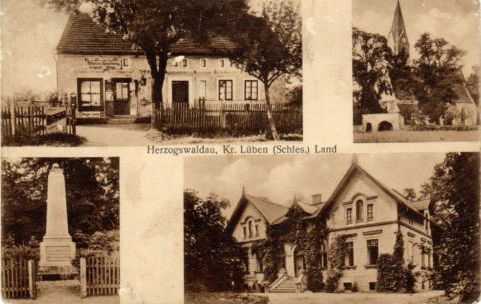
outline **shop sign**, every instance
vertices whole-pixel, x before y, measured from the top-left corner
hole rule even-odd
[[[99,111],[83,111],[79,113],[82,118],[100,118],[101,116],[101,112]]]
[[[111,71],[118,71],[122,70],[122,62],[120,57],[85,57],[84,60],[84,65],[86,70],[89,71],[96,71],[100,72]]]

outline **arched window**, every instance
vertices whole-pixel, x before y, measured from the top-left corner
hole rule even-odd
[[[356,203],[356,221],[362,221],[363,219],[363,202],[362,200],[358,200]]]
[[[252,224],[252,220],[249,220],[248,225],[249,237],[251,238],[253,235]]]

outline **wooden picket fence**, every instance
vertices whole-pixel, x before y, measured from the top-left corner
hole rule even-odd
[[[2,297],[8,299],[23,299],[27,298],[34,299],[36,298],[36,266],[34,261],[21,258],[2,258],[2,270],[1,272],[2,276],[1,281]]]
[[[193,106],[186,103],[176,103],[164,105],[162,114],[158,116],[160,123],[160,128],[177,131],[181,131],[205,133],[221,131],[236,135],[249,135],[263,133],[268,126],[267,112],[268,106],[265,104],[245,104],[211,103],[199,102]],[[294,133],[302,134],[303,123],[302,116],[302,109],[300,106],[284,104],[271,105],[271,112],[278,132],[283,134]]]
[[[93,296],[117,295],[120,287],[120,263],[119,256],[94,255],[80,259],[80,277],[81,295],[82,297]]]
[[[49,109],[44,106],[30,105],[25,106],[3,107],[1,110],[2,137],[4,141],[13,140],[16,138],[31,138],[51,133],[62,132],[71,134],[75,134],[75,118],[71,116],[76,112],[72,111],[68,108],[53,108]],[[62,119],[66,119],[66,125],[65,130],[61,131],[55,128],[54,124]]]

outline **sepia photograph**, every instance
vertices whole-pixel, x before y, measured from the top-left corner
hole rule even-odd
[[[184,275],[185,303],[270,303],[274,304],[311,303],[471,303],[479,297],[479,153],[397,153],[393,154],[345,154],[309,157],[290,156],[268,157],[199,157],[186,159],[184,169]]]
[[[3,303],[42,303],[46,304],[63,303],[120,303],[119,295],[120,281],[119,228],[119,158],[3,158],[2,163],[2,212],[1,219],[2,237],[1,290]]]
[[[435,142],[448,141],[475,142],[479,141],[479,132],[480,112],[479,99],[480,47],[479,2],[470,0],[451,1],[447,0],[352,0],[352,69],[353,91],[353,131],[354,143],[416,142]]]
[[[135,1],[5,0],[3,4],[2,69],[2,142],[3,146],[38,145],[67,146],[139,146],[158,143],[185,144],[196,142],[215,142],[303,140],[302,87],[302,28],[300,0],[174,1],[169,2],[140,0]]]

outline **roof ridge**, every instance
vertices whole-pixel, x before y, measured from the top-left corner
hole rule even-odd
[[[251,197],[254,198],[259,199],[267,203],[268,203],[279,206],[280,207],[282,207],[287,209],[290,208],[284,205],[279,204],[272,201],[268,198],[267,197],[257,196],[249,194],[246,194],[247,197]]]

